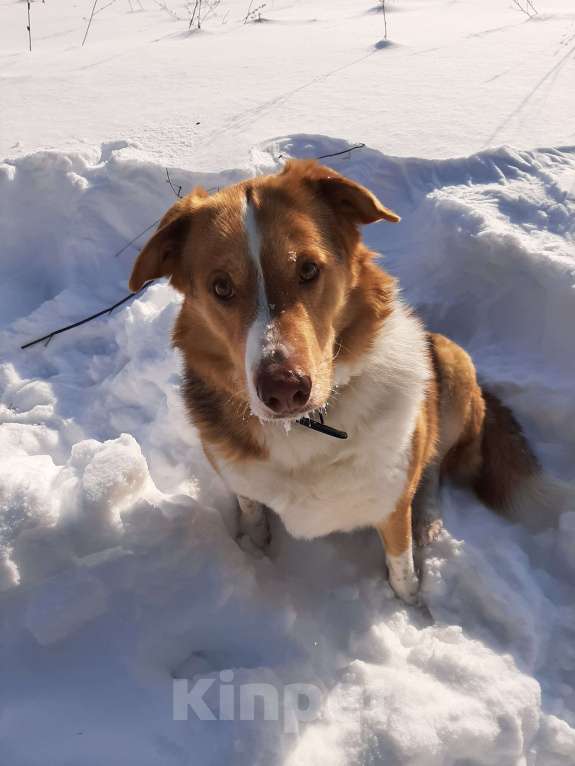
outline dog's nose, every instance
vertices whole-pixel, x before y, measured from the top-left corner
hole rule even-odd
[[[257,375],[256,386],[258,396],[263,403],[276,414],[287,414],[301,410],[309,400],[311,389],[311,381],[310,377],[298,373],[282,364],[272,363],[261,368]]]

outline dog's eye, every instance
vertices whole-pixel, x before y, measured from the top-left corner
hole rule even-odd
[[[305,283],[310,282],[314,280],[319,276],[320,270],[318,264],[311,260],[306,260],[301,264],[299,272],[299,278],[300,282]]]
[[[229,300],[236,294],[231,280],[228,276],[220,275],[213,280],[212,285],[212,291],[217,298],[223,301]]]

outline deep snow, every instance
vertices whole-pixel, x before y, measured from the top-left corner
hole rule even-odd
[[[431,329],[447,333],[471,352],[483,379],[513,407],[549,473],[574,482],[575,428],[575,173],[573,71],[575,12],[567,0],[538,1],[539,16],[530,20],[500,1],[388,2],[391,45],[381,45],[382,19],[369,2],[269,2],[263,12],[269,23],[242,25],[247,4],[224,0],[199,34],[187,35],[184,3],[114,3],[97,15],[84,48],[79,48],[90,5],[50,0],[32,5],[34,50],[26,53],[25,3],[1,2],[0,156],[10,156],[0,170],[0,766],[198,765],[375,766],[573,766],[575,762],[575,497],[556,530],[533,534],[493,515],[466,493],[447,488],[442,496],[447,532],[424,554],[424,609],[407,608],[394,597],[385,579],[383,551],[371,531],[310,542],[294,541],[275,520],[270,558],[257,558],[234,543],[234,504],[203,456],[196,433],[186,420],[179,394],[179,360],[168,344],[179,298],[163,283],[107,316],[24,351],[20,345],[114,303],[126,294],[131,263],[147,234],[125,245],[157,220],[174,198],[165,173],[185,192],[198,182],[210,189],[279,167],[285,157],[330,155],[363,140],[368,146],[327,160],[332,166],[367,185],[403,217],[400,226],[369,226],[364,233]],[[216,712],[221,695],[236,693],[235,721],[174,720],[174,679],[191,688],[195,679],[212,685],[203,698]],[[270,684],[280,703],[278,720],[238,720],[239,695],[253,684]],[[316,691],[308,721],[288,703],[292,684],[312,684]],[[548,149],[482,148],[503,141]]]
[[[2,612],[3,705],[1,751],[10,766],[56,763],[101,764],[115,752],[127,763],[377,763],[570,764],[575,752],[575,604],[573,600],[575,510],[562,516],[561,531],[532,535],[495,517],[464,493],[447,490],[443,496],[448,533],[426,553],[424,592],[430,615],[400,604],[383,578],[383,551],[370,531],[306,543],[292,540],[276,522],[271,558],[255,559],[233,542],[232,504],[203,457],[196,434],[186,422],[178,392],[178,361],[167,340],[179,300],[167,285],[156,285],[119,312],[23,352],[19,345],[122,296],[134,250],[112,257],[127,237],[154,220],[173,198],[163,167],[130,159],[130,150],[106,148],[101,157],[43,153],[4,164],[0,191],[7,275],[18,269],[21,300],[9,304],[2,340],[2,585],[6,589]],[[334,166],[369,186],[404,217],[402,226],[371,226],[365,234],[432,328],[447,332],[471,351],[482,375],[513,406],[550,471],[571,479],[575,416],[572,389],[575,356],[573,282],[574,150],[521,152],[505,148],[455,161],[399,160],[366,148],[330,160]],[[289,683],[314,683],[321,692],[321,717],[291,733],[284,722],[172,721],[172,678],[215,677],[232,668],[234,684],[267,682],[282,690]],[[300,136],[259,147],[253,173],[274,169],[279,155],[316,156],[341,150],[345,142]],[[238,177],[233,173],[207,177],[171,169],[171,177],[186,190],[199,181],[215,187]],[[28,208],[42,211],[24,228],[16,225],[25,192]],[[217,703],[216,685],[205,700]]]

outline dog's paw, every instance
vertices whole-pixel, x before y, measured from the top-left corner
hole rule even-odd
[[[240,549],[254,559],[262,559],[266,557],[266,552],[265,548],[260,547],[255,544],[247,534],[239,534],[236,538],[236,543]]]
[[[410,606],[421,606],[420,589],[419,579],[415,576],[411,579],[407,580],[403,579],[399,580],[391,577],[389,581],[394,592],[399,599]]]
[[[424,547],[437,540],[443,529],[443,523],[441,519],[434,519],[434,520],[418,525],[414,531],[414,541],[418,547]]]
[[[237,538],[241,548],[251,552],[255,549],[262,552],[268,547],[271,540],[271,536],[269,522],[264,506],[254,501],[241,498],[239,502],[240,507],[239,526]]]
[[[269,545],[271,541],[271,536],[268,519],[263,512],[261,518],[255,522],[245,523],[241,523],[238,538],[247,538],[253,546],[263,552]]]
[[[398,598],[408,605],[420,605],[419,591],[420,587],[419,579],[415,571],[411,549],[405,553],[398,556],[387,556],[389,584]]]

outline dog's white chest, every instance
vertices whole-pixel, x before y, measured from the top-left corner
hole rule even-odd
[[[265,504],[281,516],[288,531],[296,537],[311,538],[325,535],[335,531],[349,531],[381,522],[392,512],[405,487],[410,454],[411,419],[402,423],[397,411],[389,417],[383,417],[363,430],[351,434],[349,441],[339,441],[323,434],[304,430],[296,425],[289,434],[277,434],[273,452],[286,451],[281,461],[252,461],[241,464],[221,466],[224,477],[234,492]]]

